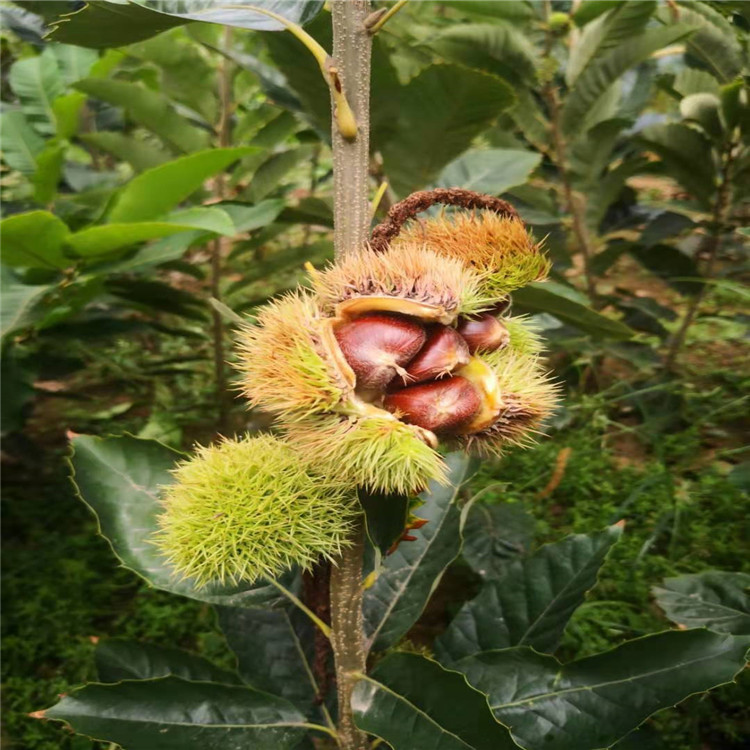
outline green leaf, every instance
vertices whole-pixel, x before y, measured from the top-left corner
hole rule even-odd
[[[460,673],[448,671],[435,662],[415,654],[397,653],[388,656],[377,664],[371,676],[365,677],[356,684],[352,697],[352,705],[355,722],[360,729],[384,740],[394,750],[436,749],[445,750],[510,750],[516,747],[505,727],[494,721],[488,707],[486,697],[471,687]]]
[[[632,337],[635,333],[621,322],[607,317],[576,301],[556,291],[550,282],[543,283],[535,282],[513,292],[514,304],[526,312],[535,313],[546,312],[556,317],[561,321],[592,335],[598,337],[624,340]]]
[[[458,506],[458,495],[470,472],[470,462],[464,453],[451,453],[446,459],[449,467],[449,486],[440,486],[433,482],[421,498],[425,502],[417,511],[418,516],[429,521],[421,528],[414,531],[415,541],[403,542],[385,561],[374,584],[365,591],[363,607],[366,633],[374,649],[382,650],[396,643],[418,618],[447,566],[459,555],[461,543],[462,514]]]
[[[128,248],[145,241],[174,235],[191,229],[195,226],[187,222],[183,223],[164,221],[154,221],[150,222],[115,223],[92,227],[70,235],[67,243],[69,248],[79,256],[89,259],[98,256],[107,255]]]
[[[42,136],[50,136],[56,133],[55,117],[51,102],[63,93],[64,83],[59,70],[57,60],[49,47],[42,54],[15,62],[11,67],[8,79],[11,87],[20,101],[21,108],[31,126]]]
[[[610,11],[586,25],[578,40],[572,46],[565,74],[566,83],[570,88],[579,76],[588,66],[609,50],[627,41],[642,32],[656,8],[656,1],[630,0],[610,5]]]
[[[534,9],[531,4],[523,0],[505,0],[499,3],[489,3],[485,0],[443,0],[442,4],[450,8],[454,8],[471,16],[487,16],[491,18],[500,18],[517,23],[524,23],[534,17]]]
[[[181,258],[190,246],[206,235],[200,231],[187,231],[165,237],[142,248],[136,253],[130,257],[109,263],[102,269],[109,273],[128,273],[167,263]]]
[[[220,203],[220,208],[230,216],[234,224],[236,233],[240,234],[252,231],[268,225],[274,222],[284,208],[286,202],[282,199],[271,199],[252,205],[238,203],[226,202]]]
[[[257,261],[247,269],[240,280],[230,285],[227,289],[227,294],[234,294],[248,286],[260,280],[281,272],[293,269],[301,269],[305,262],[321,263],[333,258],[333,243],[329,240],[322,240],[308,245],[294,246],[271,253],[261,261]]]
[[[184,156],[148,170],[133,178],[122,190],[108,216],[109,222],[128,222],[155,219],[173,208],[202,186],[206,179],[224,170],[231,164],[244,156],[256,152],[254,148],[233,148],[211,149]]]
[[[233,237],[237,232],[235,225],[229,214],[219,205],[211,206],[197,206],[170,212],[163,220],[188,227],[192,227],[216,234]]]
[[[143,139],[113,131],[100,131],[102,132],[81,134],[80,137],[84,142],[113,155],[118,159],[130,163],[136,172],[142,172],[162,164],[170,160],[170,154],[155,144]]]
[[[541,162],[541,154],[518,149],[491,149],[482,151],[478,150],[469,151],[449,164],[441,173],[436,183],[437,187],[460,187],[487,194],[498,195],[505,192],[510,188],[525,183],[531,173]]]
[[[690,54],[695,56],[723,83],[728,83],[743,72],[743,50],[732,24],[720,13],[705,2],[681,1],[679,5],[680,22],[696,26],[697,30],[687,42],[687,49]],[[663,7],[659,14],[664,21],[669,23],[671,10]]]
[[[97,517],[100,532],[108,541],[121,563],[156,588],[214,604],[233,606],[263,606],[279,600],[278,590],[271,585],[228,587],[212,585],[197,590],[189,580],[176,578],[149,538],[157,531],[157,516],[161,511],[159,489],[173,480],[170,471],[181,455],[157,442],[129,437],[106,438],[78,435],[71,442],[73,452],[70,461],[73,472],[73,481],[81,498]]]
[[[717,177],[711,145],[700,131],[680,123],[666,123],[647,127],[638,136],[638,140],[647,148],[659,156],[668,175],[678,181],[704,207],[708,207],[716,189]]]
[[[719,143],[724,138],[724,129],[720,119],[719,112],[722,103],[716,94],[704,92],[689,95],[683,98],[680,103],[680,112],[685,120],[691,120],[699,124],[705,133]]]
[[[394,493],[373,493],[361,488],[358,491],[359,500],[364,512],[367,535],[374,548],[384,555],[402,535],[406,526],[410,504],[408,496]]]
[[[283,699],[245,687],[206,682],[192,682],[173,676],[149,680],[126,681],[108,685],[91,684],[65,697],[57,704],[44,712],[44,717],[69,723],[75,732],[97,739],[116,743],[126,748],[148,748],[152,750],[223,750],[229,747],[251,747],[255,750],[287,750],[295,747],[305,733],[303,715],[289,703]]]
[[[63,269],[71,266],[73,261],[64,254],[64,244],[70,233],[64,222],[50,212],[44,211],[34,211],[12,215],[0,222],[0,234],[2,238],[2,262],[8,266],[17,267],[56,269]]]
[[[318,689],[311,667],[314,656],[310,651],[314,640],[313,626],[304,614],[295,608],[259,609],[239,609],[235,607],[217,607],[219,623],[229,646],[236,655],[238,670],[244,681],[257,688],[285,698],[304,712],[308,712],[316,697]]]
[[[719,90],[719,83],[714,76],[704,70],[687,67],[678,72],[676,76],[672,87],[676,92],[684,97],[696,93],[706,92],[711,93],[718,94]]]
[[[254,7],[275,13],[298,25],[302,25],[314,18],[323,6],[323,0],[264,0],[260,3],[255,0],[243,0],[227,2],[216,2],[216,0],[133,0],[140,5],[162,13],[187,19],[220,24],[220,25],[260,31],[284,31],[287,27],[282,23],[264,14],[253,11]]]
[[[333,228],[333,209],[330,203],[322,199],[309,196],[300,200],[297,206],[286,207],[281,213],[279,217],[280,221],[295,224],[310,224]]]
[[[485,584],[477,597],[463,606],[446,631],[436,642],[436,653],[441,662],[451,665],[461,659],[480,652],[517,646],[530,646],[537,650],[550,653],[554,651],[573,612],[582,604],[589,589],[595,585],[599,570],[613,544],[619,539],[622,527],[612,526],[600,533],[589,535],[572,535],[559,542],[543,546],[532,555],[509,564],[503,577]]]
[[[587,116],[601,98],[615,82],[631,68],[649,57],[658,50],[682,39],[693,31],[694,27],[683,24],[678,24],[668,27],[647,29],[637,36],[620,44],[603,56],[589,64],[579,77],[568,95],[561,111],[562,125],[564,132],[569,135],[578,133],[587,127]]]
[[[206,148],[210,139],[207,133],[193,125],[175,111],[160,93],[151,90],[139,84],[120,80],[89,78],[75,84],[76,88],[90,96],[118,107],[124,108],[129,118],[153,132],[179,152],[191,152]]]
[[[655,275],[683,294],[689,295],[698,293],[703,286],[700,280],[700,274],[695,260],[672,245],[662,244],[657,244],[646,248],[636,245],[630,246],[629,251],[641,264]]]
[[[704,630],[668,631],[627,642],[607,652],[563,665],[553,658],[522,647],[484,653],[461,660],[456,667],[465,673],[471,685],[487,694],[494,716],[509,728],[516,742],[528,750],[591,750],[608,747],[634,729],[654,712],[677,703],[692,695],[731,681],[743,667],[750,639],[712,633]]]
[[[442,4],[460,11],[465,14],[505,19],[509,21],[522,23],[534,18],[534,10],[531,4],[523,0],[504,0],[498,3],[488,2],[484,0],[443,0]]]
[[[0,115],[0,129],[2,133],[2,156],[8,166],[25,174],[31,174],[35,171],[38,156],[44,148],[45,141],[31,126],[22,111],[5,109]]]
[[[486,580],[497,578],[504,574],[510,562],[520,555],[528,551],[533,539],[535,520],[520,503],[505,503],[489,505],[481,502],[474,502],[468,513],[463,533],[462,557],[480,577]]]
[[[115,277],[106,279],[105,284],[106,291],[125,300],[134,308],[152,314],[156,311],[160,311],[192,319],[205,323],[206,309],[205,300],[189,292],[160,281],[135,278],[121,278]]]
[[[11,269],[3,265],[0,269],[0,316],[1,320],[0,333],[3,337],[34,323],[38,316],[33,309],[39,300],[54,287],[45,285],[28,285],[21,283]]]
[[[92,67],[99,59],[98,52],[78,46],[63,44],[51,44],[48,48],[57,61],[60,73],[65,85],[69,86],[88,76]]]
[[[120,639],[110,639],[98,642],[95,654],[96,668],[100,682],[112,683],[124,680],[149,679],[165,677],[171,675],[188,680],[208,682],[220,682],[224,684],[241,684],[237,674],[217,667],[202,657],[180,649]]]
[[[501,112],[512,104],[515,98],[511,87],[499,78],[477,71],[455,65],[433,65],[424,70],[399,91],[399,116],[393,136],[382,148],[385,171],[393,188],[398,194],[403,195],[434,182],[444,167],[468,148],[472,140],[494,120]]]
[[[50,139],[46,146],[37,158],[37,168],[32,179],[34,187],[34,201],[43,204],[47,204],[53,199],[57,192],[57,188],[60,181],[66,148],[66,144],[56,139]]]
[[[51,35],[54,40],[87,47],[101,48],[122,46],[146,39],[168,29],[194,21],[202,21],[248,29],[277,31],[284,28],[279,22],[240,6],[254,4],[277,13],[298,24],[306,22],[319,11],[323,2],[276,0],[235,0],[225,3],[218,3],[213,0],[160,0],[156,2],[144,2],[117,3],[96,1],[89,2],[78,12],[67,15],[53,28]]]
[[[55,120],[57,137],[61,139],[70,139],[77,133],[80,123],[81,110],[86,100],[85,94],[76,91],[57,97],[52,104],[52,109]]]
[[[500,77],[518,85],[534,80],[537,54],[531,42],[524,32],[508,24],[495,23],[493,24],[455,24],[440,32],[427,40],[426,46],[444,59]]]
[[[273,154],[258,167],[253,176],[249,187],[246,192],[247,197],[252,203],[257,203],[265,198],[276,188],[283,178],[303,160],[309,159],[313,147],[304,146],[274,154]]]
[[[665,579],[662,587],[654,587],[652,591],[656,602],[672,621],[686,627],[706,627],[713,631],[738,635],[750,635],[750,575],[740,572],[707,571],[699,574],[687,575]]]

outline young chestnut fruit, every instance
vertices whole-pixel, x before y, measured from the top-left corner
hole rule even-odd
[[[457,326],[458,333],[465,339],[472,354],[478,352],[491,352],[507,345],[510,337],[506,328],[496,317],[489,313],[483,313],[474,317],[460,317]]]
[[[397,374],[405,376],[404,366],[421,350],[427,337],[424,327],[418,322],[401,316],[379,313],[373,313],[364,315],[336,327],[334,333],[343,354],[357,377],[357,387],[365,389],[383,389]]]
[[[399,382],[403,384],[423,382],[442,378],[458,368],[468,364],[470,357],[469,347],[466,342],[453,327],[438,324],[428,328],[426,342],[416,356],[410,361],[405,369],[408,378],[396,377],[394,384]]]
[[[384,405],[386,409],[398,415],[403,421],[437,433],[455,432],[471,421],[482,405],[480,394],[470,381],[460,376],[454,376],[446,379],[409,386],[385,396]]]

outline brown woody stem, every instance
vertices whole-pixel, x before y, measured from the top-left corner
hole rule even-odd
[[[215,382],[218,413],[217,427],[220,434],[226,434],[228,426],[229,404],[226,376],[224,342],[224,323],[221,313],[212,307],[212,328]],[[231,145],[232,72],[230,59],[223,57],[220,65],[218,82],[220,104],[219,119],[217,124],[218,144],[223,148]],[[223,256],[232,238],[221,237],[214,240],[211,244],[211,259],[210,286],[211,296],[217,300],[221,300],[221,281]],[[225,175],[219,174],[215,182],[215,196],[220,199],[225,198],[226,186]],[[223,45],[226,50],[231,46],[232,27],[225,27]]]
[[[369,183],[369,100],[371,39],[363,23],[371,11],[369,0],[332,0],[331,5],[333,24],[333,61],[348,97],[358,125],[357,135],[353,140],[344,138],[333,117],[332,138],[334,165],[334,243],[336,258],[365,246],[370,226]],[[366,670],[362,608],[362,569],[364,549],[364,529],[359,525],[352,537],[351,544],[332,565],[330,586],[331,626],[331,642],[335,660],[338,700],[338,739],[340,750],[367,750],[367,736],[355,726],[351,706],[351,695],[359,675]]]

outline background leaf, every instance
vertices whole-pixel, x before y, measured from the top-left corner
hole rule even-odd
[[[444,166],[467,149],[473,138],[515,100],[510,86],[497,77],[455,65],[433,65],[424,70],[401,89],[399,96],[399,117],[392,138],[382,148],[385,170],[392,186],[400,196],[430,184],[435,180]]]
[[[284,16],[295,23],[303,24],[314,16],[322,6],[322,2],[310,0],[264,0],[252,3],[247,0],[235,0],[230,3],[218,3],[213,0],[166,0],[117,3],[93,0],[77,12],[60,19],[51,32],[54,40],[85,47],[101,48],[122,46],[143,40],[169,29],[194,21],[202,21],[247,29],[279,31],[285,28],[278,21],[238,6],[255,4]]]
[[[449,164],[441,173],[436,183],[437,187],[460,187],[497,196],[515,186],[525,183],[531,173],[541,163],[541,154],[518,149],[491,149],[484,151],[469,151]]]
[[[461,513],[457,502],[459,491],[471,472],[470,460],[463,453],[452,453],[446,458],[449,468],[449,485],[444,487],[433,482],[426,493],[420,496],[424,503],[415,513],[429,522],[414,532],[415,541],[403,543],[385,559],[376,582],[365,591],[363,607],[366,633],[375,650],[383,650],[398,641],[418,618],[447,566],[456,558],[460,550]]]
[[[109,542],[115,554],[124,565],[157,588],[210,603],[234,606],[256,606],[278,601],[278,591],[271,585],[224,587],[212,584],[197,590],[188,580],[176,578],[149,539],[157,529],[157,515],[162,511],[158,498],[159,488],[173,481],[170,472],[180,454],[154,441],[136,439],[128,436],[116,438],[102,438],[80,435],[71,439],[73,480],[81,498],[96,515],[101,533]]]
[[[362,680],[356,685],[352,698],[352,705],[356,724],[361,729],[385,740],[393,750],[413,750],[417,748],[439,748],[443,750],[510,750],[516,746],[505,728],[492,719],[485,696],[470,687],[462,675],[444,669],[435,662],[415,654],[397,653],[388,656],[377,664],[371,676]]]
[[[45,285],[28,285],[21,282],[9,267],[2,265],[0,269],[0,289],[1,335],[4,337],[20,329],[32,324],[36,318],[34,311],[35,306],[52,287]]]
[[[148,170],[134,178],[124,187],[108,217],[109,222],[124,222],[143,221],[156,218],[170,210],[202,186],[205,180],[223,170],[233,162],[257,150],[251,147],[204,150],[182,157]]]
[[[474,502],[471,507],[466,519],[463,535],[462,557],[482,579],[492,579],[503,575],[509,563],[518,556],[527,552],[533,539],[535,522],[533,517],[520,503],[505,503],[489,505],[481,502]]]
[[[42,136],[50,136],[56,132],[55,117],[52,104],[55,99],[63,93],[64,83],[58,67],[58,63],[52,50],[48,48],[42,54],[17,61],[10,69],[9,82],[14,92],[20,101],[21,108],[29,124]]]
[[[217,667],[201,656],[179,649],[120,639],[108,639],[97,644],[95,658],[98,678],[101,682],[110,683],[126,680],[159,678],[171,675],[188,680],[207,682],[219,682],[225,684],[241,684],[237,674]]]
[[[305,719],[293,706],[283,699],[245,687],[205,682],[192,682],[173,676],[150,680],[126,681],[108,685],[91,684],[65,697],[57,704],[44,712],[44,717],[68,722],[77,733],[131,747],[150,748],[154,750],[217,750],[231,746],[250,746],[259,750],[282,750],[295,747],[306,731],[300,726]]]
[[[544,283],[535,282],[513,292],[513,301],[517,308],[525,312],[535,313],[546,312],[558,318],[559,320],[594,336],[623,340],[631,338],[634,332],[621,322],[605,316],[567,296],[557,293],[550,282]]]
[[[527,750],[591,750],[608,747],[634,729],[651,714],[662,708],[673,705],[694,693],[702,692],[732,680],[743,667],[750,639],[717,634],[702,630],[669,631],[627,642],[607,652],[563,665],[550,656],[539,654],[528,648],[516,648],[487,652],[461,660],[455,666],[466,674],[470,684],[489,695],[490,706],[496,718],[509,727],[516,742]]]
[[[304,712],[308,712],[318,694],[318,687],[311,668],[313,656],[310,652],[314,639],[313,627],[307,617],[296,608],[282,607],[273,610],[252,608],[217,607],[219,623],[229,646],[236,655],[239,674],[247,683],[259,689],[284,697]]]
[[[478,596],[463,606],[434,647],[439,661],[449,665],[464,657],[480,652],[517,646],[530,646],[538,651],[551,653],[555,650],[566,626],[574,612],[584,601],[587,591],[595,585],[599,570],[613,544],[620,538],[621,527],[613,526],[597,534],[569,536],[559,542],[543,546],[529,557],[509,563],[503,578],[485,583]]]
[[[0,118],[0,127],[2,131],[3,149],[3,158],[8,166],[25,174],[31,174],[36,170],[38,156],[44,148],[44,140],[30,125],[22,111],[4,108]]]
[[[680,40],[693,31],[694,27],[683,24],[676,24],[668,27],[647,29],[640,34],[618,45],[604,56],[591,63],[579,77],[568,95],[561,111],[562,125],[566,134],[574,134],[582,131],[592,124],[589,114],[611,86],[629,69],[647,58],[656,51]]]
[[[64,222],[52,213],[45,211],[33,211],[13,215],[0,222],[0,232],[2,236],[2,262],[8,266],[47,269],[63,269],[72,265],[72,260],[64,254],[64,245],[70,233]]]
[[[77,83],[76,88],[92,97],[124,109],[130,119],[148,129],[160,137],[177,152],[191,152],[205,149],[208,145],[208,134],[194,126],[178,114],[167,102],[162,95],[139,84],[120,80],[88,78]]]
[[[739,635],[750,635],[750,575],[740,572],[707,571],[698,574],[667,578],[661,587],[654,587],[652,591],[657,603],[672,621],[686,627],[705,627],[714,631]]]

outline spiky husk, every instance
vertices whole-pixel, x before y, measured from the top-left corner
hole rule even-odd
[[[356,512],[356,505],[351,491],[325,477],[311,475],[292,449],[281,440],[268,434],[198,448],[196,456],[179,464],[174,471],[175,483],[165,487],[163,493],[164,512],[159,517],[160,530],[154,537],[155,544],[178,576],[194,579],[198,587],[213,581],[224,583],[251,582],[263,576],[274,577],[296,565],[309,568],[322,557],[330,559],[338,555],[347,542]]]
[[[542,367],[537,357],[515,353],[508,349],[490,353],[482,357],[493,369],[497,378],[502,409],[499,416],[493,424],[480,432],[462,437],[460,441],[463,446],[481,455],[499,456],[510,446],[520,446],[525,447],[534,442],[542,424],[554,409],[558,399],[558,385],[550,380],[549,375]]]
[[[518,355],[535,356],[541,353],[545,348],[544,342],[537,329],[528,316],[516,316],[514,317],[504,317],[500,320],[505,326],[509,335],[509,339],[507,347],[508,351]]]
[[[391,248],[381,253],[375,253],[366,248],[352,252],[320,272],[313,273],[312,283],[325,310],[332,313],[337,304],[357,297],[390,297],[404,299],[444,309],[449,315],[470,314],[486,308],[490,302],[479,294],[480,279],[457,259],[439,256],[424,247],[424,243],[401,243],[398,249]]]
[[[541,253],[540,243],[536,243],[520,219],[498,215],[491,211],[475,211],[471,212],[442,213],[439,217],[410,222],[393,242],[394,246],[400,248],[417,243],[426,245],[429,249],[445,257],[456,258],[476,271],[482,278],[480,294],[498,300],[510,292],[531,282],[546,278],[550,265],[548,261]]]
[[[322,320],[314,300],[308,293],[296,292],[287,295],[263,308],[258,315],[257,326],[247,325],[240,330],[237,347],[239,356],[237,368],[243,373],[239,388],[252,405],[282,412],[293,411],[303,416],[312,412],[331,409],[346,399],[352,388],[331,356],[327,356],[324,343],[326,322]]]
[[[335,415],[317,415],[290,424],[282,420],[288,442],[297,452],[311,462],[317,471],[347,485],[365,487],[370,490],[388,493],[415,494],[423,490],[431,480],[446,482],[446,467],[441,456],[420,438],[420,429],[397,420],[385,412],[382,416],[342,417]]]

